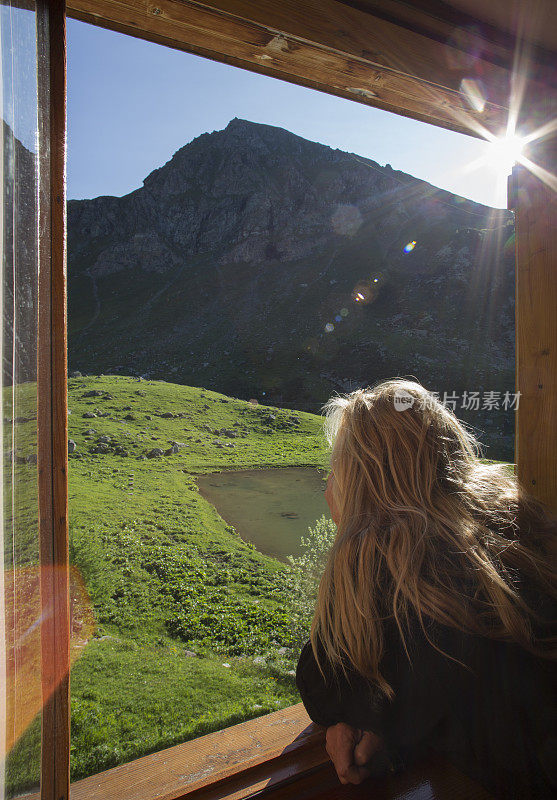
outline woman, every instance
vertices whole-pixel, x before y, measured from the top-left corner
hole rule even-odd
[[[478,443],[452,413],[416,382],[393,380],[328,401],[326,408],[327,433],[332,446],[331,471],[326,494],[338,532],[320,583],[310,640],[303,649],[297,669],[297,685],[309,716],[327,729],[327,746],[342,783],[357,783],[385,768],[396,769],[432,749],[443,754],[500,799],[557,797],[557,734],[555,722],[556,578],[555,563],[556,521],[532,498],[522,492],[503,465],[481,463]]]

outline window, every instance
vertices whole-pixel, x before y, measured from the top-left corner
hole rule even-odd
[[[513,411],[502,407],[504,392],[514,392],[512,215],[437,188],[397,168],[401,157],[421,176],[443,155],[449,164],[477,156],[471,140],[344,101],[78,23],[69,24],[69,162],[68,247],[70,554],[90,594],[96,625],[72,670],[72,778],[78,779],[157,750],[297,702],[294,675],[298,652],[309,631],[312,587],[334,533],[323,498],[327,451],[318,410],[331,395],[397,375],[414,375],[477,428],[485,429],[490,458],[513,460]],[[310,576],[288,569],[288,555],[298,555],[309,525],[314,533]],[[380,148],[395,168],[371,158]],[[488,408],[486,393],[499,394]],[[283,125],[267,124],[282,113]],[[367,148],[356,156],[349,145]]]
[[[227,34],[218,39],[218,45],[209,40],[213,30],[210,26],[200,27],[194,34],[188,26],[199,13],[206,14],[211,17],[212,12],[205,9],[200,10],[191,3],[191,9],[188,5],[188,20],[181,19],[183,29],[177,33],[176,27],[172,22],[168,23],[160,8],[155,10],[161,14],[152,14],[150,10],[147,24],[142,16],[142,12],[138,10],[136,14],[129,11],[130,19],[109,20],[107,24],[113,25],[121,29],[134,30],[165,43],[176,44],[189,47],[215,55],[219,58],[230,59],[235,63],[250,64],[258,64],[259,68],[263,63],[262,56],[266,59],[267,68],[275,74],[283,76],[288,76],[294,80],[299,80],[346,96],[353,96],[359,99],[377,97],[377,92],[339,85],[339,74],[344,75],[343,70],[345,63],[346,57],[350,58],[354,47],[353,41],[349,36],[346,41],[346,45],[336,48],[342,55],[338,56],[327,49],[330,72],[324,76],[317,66],[319,59],[315,57],[322,51],[318,48],[329,47],[330,40],[323,42],[323,31],[320,27],[322,21],[317,20],[315,27],[316,43],[309,45],[298,42],[292,50],[294,54],[290,53],[290,37],[294,28],[294,36],[299,35],[297,15],[293,15],[292,23],[284,20],[282,24],[287,32],[284,37],[278,37],[272,36],[268,42],[268,30],[264,26],[269,24],[274,12],[272,8],[265,12],[269,17],[261,23],[260,19],[246,22],[231,15],[232,21],[229,28],[227,23],[215,23],[215,27],[227,28]],[[385,97],[380,89],[381,98],[376,99],[377,105],[404,113],[409,113],[421,118],[431,119],[437,124],[448,125],[460,131],[467,126],[462,122],[462,110],[460,106],[460,99],[456,98],[452,84],[454,75],[448,81],[443,59],[439,59],[439,47],[436,41],[423,39],[429,42],[429,53],[431,57],[431,63],[437,65],[436,81],[439,88],[435,90],[440,96],[445,97],[445,102],[438,103],[439,97],[432,97],[431,84],[431,75],[426,68],[424,74],[420,72],[421,67],[417,67],[419,75],[411,72],[406,74],[397,70],[395,77],[396,86],[394,96],[392,82],[393,74],[389,72],[388,61],[393,58],[393,53],[387,53],[387,70],[381,76],[381,70],[377,70],[376,77],[385,80]],[[547,391],[543,391],[545,382],[547,386],[551,386],[551,380],[540,379],[538,373],[551,378],[552,368],[548,359],[548,365],[542,365],[536,374],[534,382],[531,372],[527,371],[529,367],[528,360],[531,354],[530,344],[539,339],[544,340],[550,328],[549,317],[537,312],[544,306],[545,301],[550,308],[552,307],[550,294],[553,283],[548,277],[547,271],[539,255],[541,250],[530,243],[529,247],[533,254],[531,259],[527,258],[527,253],[521,251],[518,260],[519,268],[528,262],[528,279],[532,282],[527,286],[523,283],[519,283],[518,288],[519,297],[523,296],[526,291],[534,298],[531,307],[523,304],[520,310],[520,320],[522,335],[519,351],[522,359],[518,365],[519,385],[526,387],[527,391],[526,395],[528,412],[533,419],[535,409],[544,409],[543,403],[547,401]],[[12,371],[12,376],[4,377],[5,382],[4,389],[4,402],[12,405],[12,417],[4,416],[4,440],[9,442],[8,452],[14,449],[13,441],[17,449],[17,442],[21,442],[23,452],[19,456],[26,461],[17,461],[17,450],[12,454],[11,463],[8,470],[6,459],[4,463],[4,498],[12,496],[12,510],[18,494],[23,501],[25,489],[20,491],[16,486],[19,480],[20,471],[12,468],[15,459],[16,466],[33,466],[32,452],[27,452],[23,446],[31,441],[31,437],[26,437],[27,428],[20,429],[16,426],[28,424],[23,421],[25,415],[18,420],[16,410],[22,406],[24,391],[20,394],[16,387],[18,385],[16,380],[27,382],[33,379],[24,380],[23,375],[32,373],[25,373],[24,369],[19,370],[16,364],[29,365],[33,362],[32,345],[26,350],[24,339],[22,336],[17,342],[21,348],[17,357],[7,369]],[[21,49],[22,57],[14,59],[15,69],[10,74],[10,65],[3,59],[3,98],[4,102],[3,111],[10,107],[10,99],[9,82],[6,75],[13,79],[18,73],[21,77],[14,82],[21,86],[27,83],[30,88],[28,95],[24,93],[21,97],[36,96],[36,59],[34,43],[31,38],[35,23],[30,17],[34,12],[32,7],[22,9],[22,4],[18,3],[17,13],[14,13],[14,8],[8,7],[5,17],[6,4],[2,8],[3,57],[5,52],[5,45],[7,41],[16,54],[21,43],[26,43]],[[13,600],[17,582],[25,574],[18,569],[18,563],[27,564],[33,567],[37,564],[38,551],[34,554],[34,544],[26,550],[21,544],[29,541],[25,538],[33,526],[33,512],[30,505],[23,511],[27,516],[26,520],[30,523],[30,527],[25,527],[25,533],[20,536],[21,530],[17,520],[11,519],[9,512],[4,521],[4,545],[9,540],[12,548],[6,563],[16,580],[16,583],[9,584],[10,578],[4,575],[4,588],[8,588],[6,595],[5,606],[3,610],[5,614],[4,619],[8,621],[8,630],[2,629],[2,643],[10,646],[10,634],[12,637],[11,642],[19,645],[21,641],[13,625],[19,622],[25,623],[25,614],[16,620],[14,616],[10,617],[10,605],[14,608]],[[42,357],[39,351],[39,363],[44,365],[49,361],[45,357],[45,338],[44,334],[48,329],[47,344],[50,345],[50,333],[54,334],[55,343],[53,348],[54,356],[54,374],[58,379],[58,390],[56,386],[56,381],[49,385],[41,392],[41,385],[39,381],[39,395],[42,399],[43,406],[39,403],[38,414],[44,413],[44,405],[46,396],[54,385],[53,396],[58,403],[50,417],[50,421],[58,422],[58,430],[53,438],[59,437],[64,410],[63,391],[65,378],[63,370],[56,372],[63,360],[60,355],[62,350],[60,343],[62,339],[61,335],[64,329],[64,322],[60,312],[63,305],[63,287],[61,281],[57,287],[47,287],[43,296],[50,308],[50,300],[55,314],[54,320],[47,320],[47,327],[43,328],[41,337],[39,337],[39,348],[43,348]],[[538,492],[542,496],[554,497],[554,491],[551,487],[547,475],[551,476],[551,469],[545,471],[545,467],[553,463],[555,448],[551,448],[551,443],[554,439],[555,428],[550,425],[544,430],[543,439],[535,432],[527,437],[522,436],[520,444],[521,462],[524,476],[528,478],[528,485],[539,486]],[[54,731],[49,726],[52,721],[52,713],[49,709],[47,713],[43,712],[43,726],[47,732],[47,747],[43,755],[43,776],[45,797],[55,785],[57,776],[59,776],[60,786],[53,791],[56,797],[67,795],[67,788],[64,788],[66,755],[64,751],[65,747],[64,741],[67,731],[62,724],[58,731]],[[62,533],[65,526],[64,513],[64,501],[65,481],[60,477],[63,472],[65,459],[64,455],[66,448],[66,439],[64,435],[61,449],[58,442],[58,448],[48,465],[43,460],[44,474],[49,485],[46,489],[50,491],[58,479],[58,486],[61,490],[58,497],[54,499],[54,506],[56,513],[60,512],[55,521]],[[63,104],[63,96],[59,94],[52,98],[48,98],[48,92],[44,92],[38,106],[44,122],[47,102],[52,99],[51,109],[58,116],[51,128],[38,126],[39,137],[43,136],[43,143],[49,141],[52,137],[56,144],[58,149],[53,159],[63,152],[60,140],[55,138],[61,134],[62,126],[60,115]],[[60,205],[62,190],[62,184],[60,171],[58,171],[59,182],[54,181],[52,196],[43,197],[44,201],[42,207],[50,217],[52,211],[52,218],[60,234],[63,217]],[[385,33],[385,25],[391,25],[372,18],[366,20],[366,15],[359,12],[347,11],[343,9],[343,13],[349,14],[350,24],[353,30],[357,29],[355,15],[359,24],[358,30],[365,30],[368,37],[379,36]],[[549,218],[546,213],[549,205],[548,197],[539,191],[539,186],[529,186],[528,201],[536,211],[536,217],[543,220],[544,226]],[[39,215],[40,210],[36,208],[29,213],[25,208],[25,203],[18,205],[20,200],[25,197],[25,191],[19,191],[17,201],[10,206],[5,203],[5,207],[11,215],[4,219],[4,232],[9,229],[10,219],[24,219],[27,213],[29,219],[34,214]],[[81,624],[81,633],[87,634],[87,617],[78,578],[76,577],[73,584],[74,596],[74,606],[78,611],[73,617]],[[17,749],[12,752],[12,762],[8,761],[7,772],[2,772],[3,779],[7,777],[9,782],[12,776],[16,777],[19,787],[29,786],[35,782],[39,771],[31,769],[27,770],[25,779],[22,780],[21,774],[14,770],[12,764],[17,754]],[[38,764],[39,753],[37,744],[37,739],[32,737],[32,729],[30,729],[29,738],[25,744],[25,768]],[[394,43],[394,53],[396,57],[397,48],[406,47],[409,42],[414,45],[414,50],[409,46],[408,53],[415,52],[415,33],[399,27]],[[3,244],[4,248],[4,254],[8,254],[7,264],[8,288],[12,279],[14,267],[18,262],[18,257],[27,255],[21,252],[15,254],[15,260],[11,252],[9,240],[4,236]],[[54,615],[56,622],[56,630],[61,634],[62,652],[65,638],[69,632],[69,626],[66,622],[63,602]],[[3,176],[5,197],[9,195],[10,187],[13,183],[13,165],[9,168],[5,165],[10,162],[6,157],[6,152],[4,147],[3,164]],[[523,231],[527,229],[530,223],[533,225],[534,215],[525,208],[523,200],[518,199],[521,196],[517,194],[517,205],[522,210],[519,219]],[[351,75],[365,81],[370,78],[369,65],[363,63],[367,57],[366,53],[357,57],[362,59],[361,75],[357,65],[353,65]],[[28,289],[34,284],[34,278],[31,277],[23,290],[19,289],[19,295],[27,304],[28,309],[32,308],[33,291]],[[42,70],[50,73],[50,80],[57,69],[60,77],[60,60],[53,59],[46,64],[39,63],[39,78]],[[402,247],[406,255],[417,254],[418,248],[414,244],[415,240],[418,245],[418,239],[409,238]],[[59,14],[52,19],[51,31],[54,39],[60,34],[62,18]],[[49,12],[59,12],[58,4],[53,2],[47,4],[41,3],[39,9],[39,17],[44,14],[47,7]],[[338,325],[342,325],[343,316],[340,312],[341,321],[330,321],[328,315],[326,325],[331,325],[330,329],[323,332],[328,336],[338,330]],[[40,460],[41,441],[44,448],[50,432],[43,426],[39,430],[39,464]],[[63,571],[65,560],[63,536],[60,536],[58,557]],[[26,588],[30,590],[30,594],[33,598],[30,605],[35,607],[32,612],[36,614],[37,587],[27,584]],[[489,83],[493,77],[491,64],[481,62],[482,69],[488,64],[484,74],[485,80]],[[363,296],[357,300],[362,303],[362,309],[376,304],[362,301],[367,300],[365,292],[361,291],[356,293],[353,299],[355,301],[359,292]],[[59,692],[61,703],[59,710],[59,721],[66,718],[63,707],[64,699],[64,688]],[[56,257],[58,261],[57,265],[58,271],[57,276],[59,280],[62,274],[61,268],[62,260],[60,256],[59,240],[56,246],[58,248]],[[39,44],[45,47],[44,33],[45,29],[40,27],[45,18],[39,20]],[[532,294],[534,286],[543,286],[548,292],[542,297],[538,294]],[[260,38],[259,45],[253,45],[254,39],[252,35],[247,35],[242,39],[248,28],[253,34],[254,30]],[[31,642],[35,628],[28,625],[23,632],[28,634],[27,642]],[[33,154],[32,138],[26,142],[22,134],[23,144],[29,153]],[[490,123],[494,120],[499,111],[489,106],[488,110]],[[32,54],[33,67],[29,71],[25,65],[25,60],[29,54]],[[89,12],[72,6],[72,12],[86,17]],[[54,593],[58,599],[63,599],[65,591],[62,580],[59,594]],[[43,629],[46,627],[44,622],[53,617],[40,615],[37,619],[41,621]],[[498,97],[504,105],[505,98],[498,94],[499,90],[495,87],[493,97]],[[3,142],[10,141],[10,134],[5,128]],[[15,329],[14,341],[17,339],[17,318],[12,321]],[[47,369],[48,383],[53,374],[50,364]],[[374,34],[370,33],[367,26],[373,20]],[[42,169],[39,176],[42,181],[48,170]],[[505,225],[498,229],[504,234],[509,233]],[[43,236],[39,244],[43,241],[46,234],[46,228],[42,227],[41,231]],[[328,5],[325,11],[329,13],[334,11],[334,7]],[[11,114],[8,121],[14,121],[18,114]],[[422,329],[415,328],[414,333],[417,340],[422,336],[415,331]],[[532,227],[532,243],[537,238]],[[37,647],[27,644],[31,651],[35,652]],[[31,22],[27,25],[19,23],[25,19]],[[32,414],[32,407],[26,406],[25,410]],[[11,664],[8,657],[7,666],[9,679],[9,671]],[[526,415],[523,410],[521,417],[523,421],[527,419]],[[56,750],[56,761],[53,756],[52,745]],[[18,289],[14,287],[12,297],[18,293]],[[269,251],[267,257],[272,258],[274,251]],[[105,11],[106,14],[113,13],[117,16],[117,11]],[[249,51],[246,55],[246,42],[249,42]],[[267,51],[270,45],[273,56],[269,55]],[[16,185],[17,190],[26,188],[22,185]],[[36,685],[36,681],[32,680],[27,686]],[[20,548],[21,560],[17,554],[18,545]],[[33,473],[32,469],[26,474],[29,478]],[[497,295],[498,288],[494,283],[495,295]],[[458,72],[458,65],[455,61],[454,69]],[[48,183],[47,195],[49,195],[51,187]],[[45,153],[39,151],[41,158],[45,157]],[[536,392],[530,391],[536,383]],[[254,16],[257,17],[259,12],[254,9]],[[539,279],[538,283],[533,279],[536,275]],[[8,343],[12,334],[8,331]],[[497,437],[492,435],[491,440],[496,441]],[[17,614],[21,608],[21,604],[17,606]],[[510,247],[511,241],[509,237],[507,246]],[[56,88],[60,89],[61,85],[59,81]],[[25,130],[27,126],[23,125],[20,130]],[[32,12],[30,16],[24,17],[28,12]],[[421,90],[427,84],[425,93]],[[23,763],[23,758],[20,757],[19,764]],[[342,219],[343,224],[347,223],[347,219]],[[44,88],[39,85],[39,93]],[[49,644],[52,653],[52,640]],[[6,439],[6,429],[8,425],[8,434]],[[79,6],[79,2],[75,2],[75,7]],[[33,482],[35,478],[31,477],[29,481]],[[35,722],[35,731],[39,728]],[[11,786],[15,788],[16,784],[12,782]],[[492,85],[497,87],[497,80]],[[483,109],[477,112],[479,114],[483,113]],[[86,634],[82,640],[89,638]],[[413,91],[407,90],[410,85]],[[44,556],[41,563],[45,564]],[[383,39],[388,42],[388,36]],[[252,53],[254,46],[256,54]],[[55,54],[60,56],[60,50]],[[416,96],[422,99],[416,101]],[[29,208],[34,204],[29,202]],[[524,269],[521,277],[524,279]],[[74,452],[80,452],[78,447]],[[79,645],[79,635],[76,639]],[[28,485],[23,482],[20,486]],[[46,44],[46,51],[50,54]],[[495,234],[496,226],[492,230]],[[485,228],[478,233],[485,232]],[[276,403],[283,402],[276,399]],[[52,454],[49,450],[49,459]],[[499,109],[504,109],[502,104]],[[45,274],[43,269],[40,274]],[[341,306],[340,311],[346,306]],[[334,44],[339,45],[338,40]],[[32,130],[32,126],[26,129]],[[20,259],[19,264],[24,263]],[[523,430],[526,430],[522,422]],[[8,525],[13,526],[9,530]],[[6,502],[3,507],[6,509]],[[159,25],[164,26],[159,29]],[[548,340],[552,340],[551,335]],[[261,404],[255,408],[260,408]],[[35,237],[34,233],[31,240]],[[54,764],[56,767],[53,771]],[[9,535],[8,539],[6,531]],[[20,753],[24,751],[20,749]]]

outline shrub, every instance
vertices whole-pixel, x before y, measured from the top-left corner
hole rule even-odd
[[[291,573],[291,601],[293,634],[296,645],[300,650],[308,637],[316,601],[319,582],[325,566],[327,557],[332,546],[336,535],[336,527],[333,521],[323,515],[313,526],[308,528],[308,535],[301,538],[301,556],[289,556],[289,561]]]

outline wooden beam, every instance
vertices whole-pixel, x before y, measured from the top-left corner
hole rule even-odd
[[[37,7],[39,146],[39,321],[38,350],[38,457],[42,616],[41,633],[43,701],[42,723],[41,800],[69,800],[70,709],[69,702],[70,627],[68,549],[67,434],[66,277],[66,207],[65,184],[66,131],[65,10],[64,0],[38,0]]]
[[[78,19],[334,94],[474,136],[481,136],[484,128],[498,135],[506,128],[511,78],[508,70],[478,58],[472,60],[456,48],[333,0],[206,0],[68,0],[68,14]],[[487,91],[484,108],[474,108],[461,90],[462,80],[480,78]]]
[[[516,453],[517,475],[524,488],[544,503],[557,515],[557,192],[557,183],[552,187],[523,166],[514,167],[510,188],[509,206],[515,210],[516,242],[516,383],[520,396],[516,422]],[[545,157],[537,158],[538,163],[555,164],[555,159],[547,156],[557,153],[555,139],[552,144],[544,144]]]
[[[544,65],[555,71],[552,44],[554,40],[552,28],[546,24],[551,18],[553,0],[532,0],[528,12],[517,19],[517,6],[523,0],[499,0],[486,4],[484,0],[468,0],[464,3],[452,0],[362,0],[338,0],[344,4],[373,14],[443,43],[451,42],[461,50],[473,56],[481,52],[482,59],[509,69],[513,68],[516,50],[522,40],[527,39],[529,43],[530,58],[539,78],[543,80]]]

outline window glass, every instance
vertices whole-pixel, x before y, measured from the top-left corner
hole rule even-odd
[[[2,304],[2,428],[3,454],[1,464],[3,570],[0,589],[0,648],[5,656],[0,661],[2,696],[0,702],[0,748],[6,757],[0,766],[0,798],[10,797],[24,789],[38,786],[40,766],[41,690],[40,667],[40,591],[37,486],[37,401],[36,370],[38,253],[37,242],[37,74],[35,6],[30,2],[5,2],[0,5],[2,114],[2,143],[0,157],[3,196],[0,241],[3,273]]]

